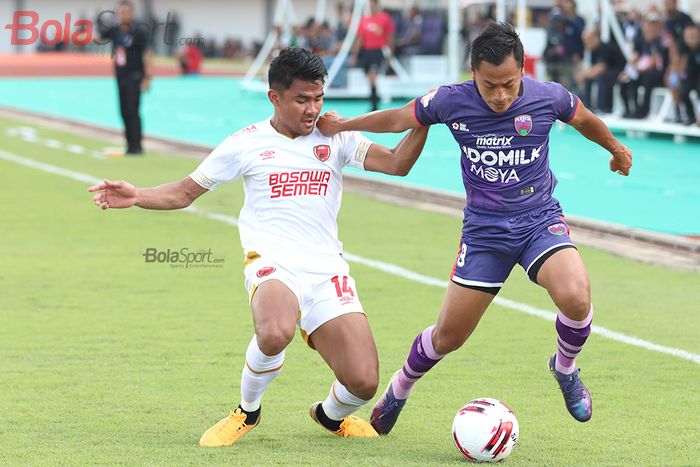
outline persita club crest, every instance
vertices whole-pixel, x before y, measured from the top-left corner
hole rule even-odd
[[[518,135],[523,136],[527,136],[531,131],[533,125],[531,115],[520,115],[515,117],[514,122],[515,130]]]
[[[319,161],[323,162],[327,161],[330,157],[331,152],[330,145],[318,145],[313,148],[314,155]]]

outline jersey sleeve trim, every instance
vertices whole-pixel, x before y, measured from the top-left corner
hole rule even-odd
[[[419,102],[419,99],[415,98],[417,99],[414,99],[413,114],[413,116],[416,122],[422,127],[426,126],[425,124],[420,121],[417,115],[417,106]]]
[[[354,166],[364,168],[366,157],[370,147],[373,143],[368,139],[364,139],[358,143],[354,156]]]
[[[577,101],[575,109],[573,114],[570,119],[563,121],[568,124],[569,123],[576,117],[581,106],[581,101],[578,96],[576,96],[574,95]]]
[[[209,190],[213,190],[217,185],[217,183],[209,178],[205,175],[198,169],[189,175],[189,176],[193,181],[203,188]]]

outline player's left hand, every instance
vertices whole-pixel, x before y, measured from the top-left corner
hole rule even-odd
[[[341,118],[339,114],[335,111],[331,111],[323,114],[318,120],[316,124],[317,127],[322,134],[329,137],[334,135],[342,131],[341,123]]]
[[[610,170],[624,176],[629,176],[630,170],[632,166],[632,154],[629,148],[624,145],[625,144],[620,143],[618,148],[612,155],[610,162]]]

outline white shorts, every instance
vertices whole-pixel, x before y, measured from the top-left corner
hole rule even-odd
[[[355,281],[349,274],[349,267],[324,273],[310,273],[291,267],[286,267],[268,258],[259,257],[256,252],[249,252],[247,257],[244,271],[245,279],[245,285],[251,301],[256,289],[259,285],[269,280],[278,280],[285,284],[297,297],[300,309],[298,323],[303,339],[308,342],[308,336],[323,324],[339,316],[349,313],[364,313],[355,285]]]

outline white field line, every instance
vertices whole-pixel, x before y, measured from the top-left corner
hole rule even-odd
[[[660,345],[632,336],[627,335],[593,324],[591,332],[615,341],[684,359],[700,365],[700,355],[681,349]],[[426,285],[443,288],[447,288],[447,281],[438,279],[420,274],[390,263],[362,257],[345,251],[344,258],[352,262],[367,266],[389,274]],[[89,175],[37,161],[0,150],[0,159],[15,163],[31,168],[58,175],[88,184],[95,184],[100,183],[104,180]],[[496,297],[494,301],[498,305],[552,322],[557,318],[555,313],[501,297]],[[207,211],[191,205],[183,211],[238,227],[238,219],[233,216]]]

